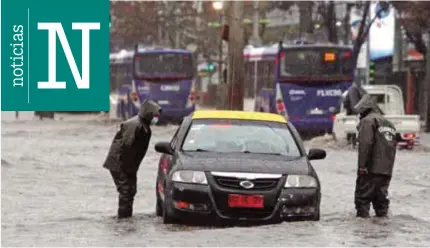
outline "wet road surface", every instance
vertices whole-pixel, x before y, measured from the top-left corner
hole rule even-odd
[[[154,127],[151,147],[140,168],[138,179],[138,191],[135,202],[135,215],[131,220],[118,222],[114,218],[117,205],[117,194],[109,172],[101,167],[116,129],[116,125],[87,120],[83,118],[67,119],[62,120],[27,121],[2,123],[1,171],[2,175],[2,246],[430,246],[430,153],[422,151],[399,151],[391,187],[391,215],[389,220],[359,220],[354,218],[353,194],[355,179],[356,152],[341,145],[335,145],[322,139],[306,142],[306,148],[318,147],[327,149],[327,159],[313,162],[322,183],[321,222],[300,222],[248,227],[213,228],[207,227],[190,227],[179,225],[163,225],[154,213],[155,197],[154,193],[156,169],[159,156],[152,147],[157,141],[168,141],[175,130],[174,126]]]

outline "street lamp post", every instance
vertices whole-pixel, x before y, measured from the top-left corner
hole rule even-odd
[[[223,58],[223,42],[221,36],[218,37],[220,37],[218,47],[218,51],[219,59],[218,64],[219,84],[223,83],[222,82],[223,76],[222,78]],[[216,1],[212,3],[213,8],[219,13],[219,21],[220,33],[222,29],[222,19],[223,2],[221,1]]]

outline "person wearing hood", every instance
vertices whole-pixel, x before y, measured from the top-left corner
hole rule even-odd
[[[354,108],[359,115],[360,122],[357,127],[358,131],[358,168],[355,193],[355,205],[357,212],[357,217],[367,218],[369,215],[370,204],[371,202],[377,217],[386,217],[389,209],[388,189],[390,184],[393,170],[396,152],[396,130],[393,124],[384,117],[382,112],[373,98],[369,94],[365,94]]]
[[[359,102],[362,97],[366,92],[354,82],[351,86],[347,89],[346,94],[344,97],[340,97],[347,115],[358,115],[355,111],[354,106]],[[350,144],[352,141],[353,134],[347,134],[347,140]]]
[[[360,100],[365,93],[366,95],[366,92],[354,82],[348,89],[345,97],[343,100],[344,107],[346,111],[346,115],[356,115],[354,107]]]
[[[148,100],[143,103],[140,108],[139,114],[121,123],[119,128],[113,140],[103,167],[109,170],[119,194],[118,207],[118,218],[127,218],[132,216],[134,197],[137,191],[137,172],[142,161],[147,151],[151,137],[151,124],[156,124],[162,109],[159,105],[152,101]]]

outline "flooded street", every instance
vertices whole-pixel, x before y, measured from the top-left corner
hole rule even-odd
[[[279,246],[430,246],[430,153],[422,151],[398,151],[393,180],[390,188],[391,210],[390,220],[359,220],[355,218],[353,199],[357,153],[349,149],[342,149],[322,144],[327,150],[327,159],[313,162],[322,183],[321,222],[302,222],[252,227],[212,228],[202,227],[189,227],[178,225],[163,225],[155,215],[155,175],[159,156],[152,146],[159,141],[169,141],[176,126],[154,127],[152,141],[146,157],[141,165],[138,176],[138,190],[135,202],[135,216],[129,221],[117,222],[114,218],[117,208],[117,193],[109,172],[102,165],[117,126],[81,118],[69,121],[61,120],[2,122],[2,246]],[[305,148],[315,147],[316,142],[308,143]]]

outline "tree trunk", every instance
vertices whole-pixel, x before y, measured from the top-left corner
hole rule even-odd
[[[228,86],[227,81],[227,72],[224,77],[224,72],[223,74],[223,78],[222,82],[219,83],[217,87],[216,102],[216,109],[225,110],[225,109],[229,109]],[[232,7],[232,3],[234,2],[229,1],[225,1],[223,7],[223,13],[224,11],[223,20],[223,24],[230,25],[231,27]],[[230,46],[228,42],[227,59],[229,60]],[[228,69],[230,65],[229,61],[228,60],[224,70],[229,71]],[[221,31],[219,38],[220,39],[222,39],[222,33]]]
[[[354,5],[350,3],[346,3],[346,10],[345,17],[344,17],[342,25],[343,25],[343,41],[345,45],[348,44],[349,40],[350,40],[351,28],[350,22],[351,12],[352,8]]]
[[[312,15],[313,11],[313,2],[309,1],[304,1],[302,2],[298,2],[297,4],[299,8],[300,17],[299,22],[299,27],[300,39],[301,39],[313,42],[315,37],[314,36],[314,28]]]
[[[329,1],[327,10],[326,19],[326,25],[328,33],[328,38],[329,42],[336,44],[338,44],[338,39],[336,21],[337,23],[335,7],[334,1]]]
[[[260,33],[259,28],[260,30],[260,25],[259,20],[260,22],[260,18],[259,11],[260,13],[259,6],[259,0],[254,0],[253,12],[252,31],[252,38],[251,40],[253,45],[254,45],[258,46],[262,44]]]
[[[425,69],[426,67],[426,73],[423,90],[424,90],[424,96],[425,106],[424,104],[425,114],[426,127],[425,131],[430,133],[430,48],[430,31],[427,35],[427,47],[425,57],[426,64]]]
[[[228,94],[229,104],[228,109],[235,110],[243,110],[244,81],[244,61],[243,57],[244,41],[244,29],[242,21],[244,15],[243,10],[244,6],[244,2],[240,1],[235,1],[231,3],[231,18],[229,18],[230,24],[229,34],[228,59],[228,75],[227,79],[228,89]]]

